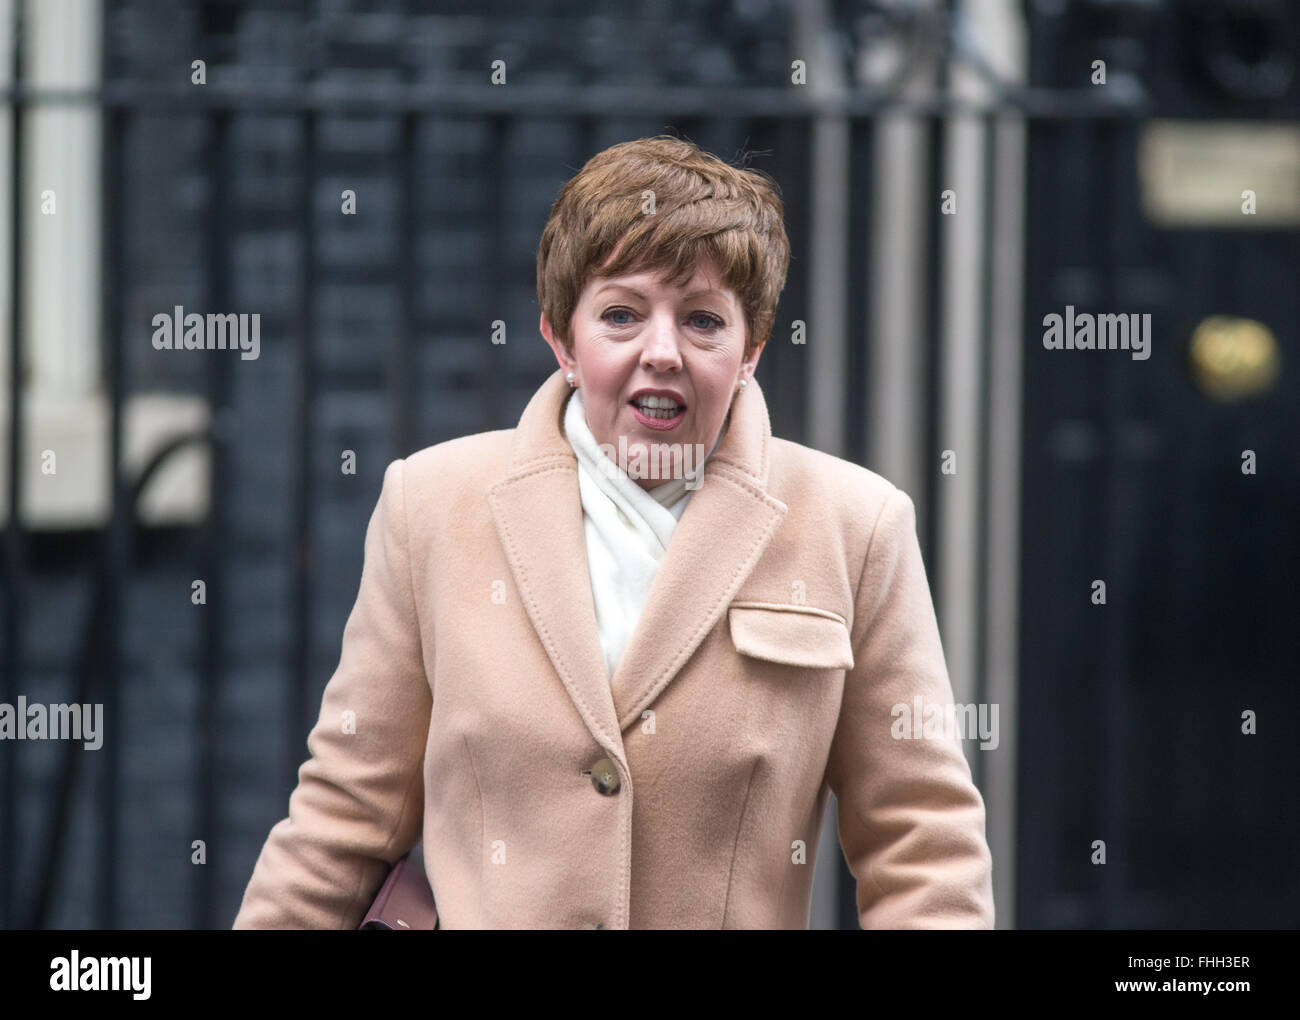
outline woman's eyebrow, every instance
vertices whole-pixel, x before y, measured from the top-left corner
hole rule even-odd
[[[626,291],[634,296],[638,298],[644,299],[645,295],[641,292],[633,288],[626,285],[609,283],[601,286],[593,293],[593,297],[598,296],[608,290],[619,290]]]
[[[620,290],[625,291],[638,298],[644,300],[647,296],[635,288],[622,284],[605,284],[595,291],[593,297],[609,290]],[[692,300],[699,297],[714,296],[721,298],[725,297],[724,291],[714,288],[709,288],[694,291],[683,296],[683,300]]]

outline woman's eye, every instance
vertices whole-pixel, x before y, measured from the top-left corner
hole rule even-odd
[[[698,312],[691,315],[688,320],[693,327],[702,331],[711,331],[722,327],[723,323],[718,317],[709,313]],[[624,308],[613,308],[603,313],[602,319],[615,326],[622,326],[631,324],[634,313]]]

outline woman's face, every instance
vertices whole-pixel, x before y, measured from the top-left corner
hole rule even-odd
[[[569,355],[559,343],[544,315],[539,326],[564,372],[573,372],[581,389],[587,422],[598,444],[617,453],[624,436],[629,463],[664,463],[665,443],[681,450],[674,464],[698,465],[713,447],[741,379],[750,379],[762,348],[743,359],[746,335],[742,306],[732,289],[723,287],[714,264],[705,261],[688,282],[673,286],[648,273],[589,280],[578,300],[572,319],[573,354]],[[647,491],[664,483],[666,476],[640,477],[629,473]],[[658,407],[647,406],[646,397],[657,397]]]

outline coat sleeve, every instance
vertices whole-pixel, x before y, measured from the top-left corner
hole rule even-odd
[[[871,537],[858,587],[852,632],[854,665],[847,675],[841,711],[828,762],[827,778],[836,799],[840,842],[855,882],[861,928],[992,928],[994,920],[991,859],[985,836],[985,808],[957,736],[896,739],[903,710],[913,711],[918,695],[924,704],[951,705],[954,700],[915,527],[915,508],[907,494],[894,488],[884,502]]]
[[[359,592],[344,629],[340,661],[324,690],[319,716],[307,739],[309,758],[300,766],[297,785],[289,798],[288,815],[271,829],[258,858],[233,925],[234,929],[261,928],[356,929],[391,865],[407,854],[419,839],[423,804],[423,758],[433,700],[422,660],[421,636],[414,606],[404,500],[404,462],[398,459],[386,467],[381,493],[368,524]]]

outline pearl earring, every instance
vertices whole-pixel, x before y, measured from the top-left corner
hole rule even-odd
[[[566,375],[566,379],[571,389],[576,389],[577,385],[575,381],[575,376],[573,372],[568,372]]]

